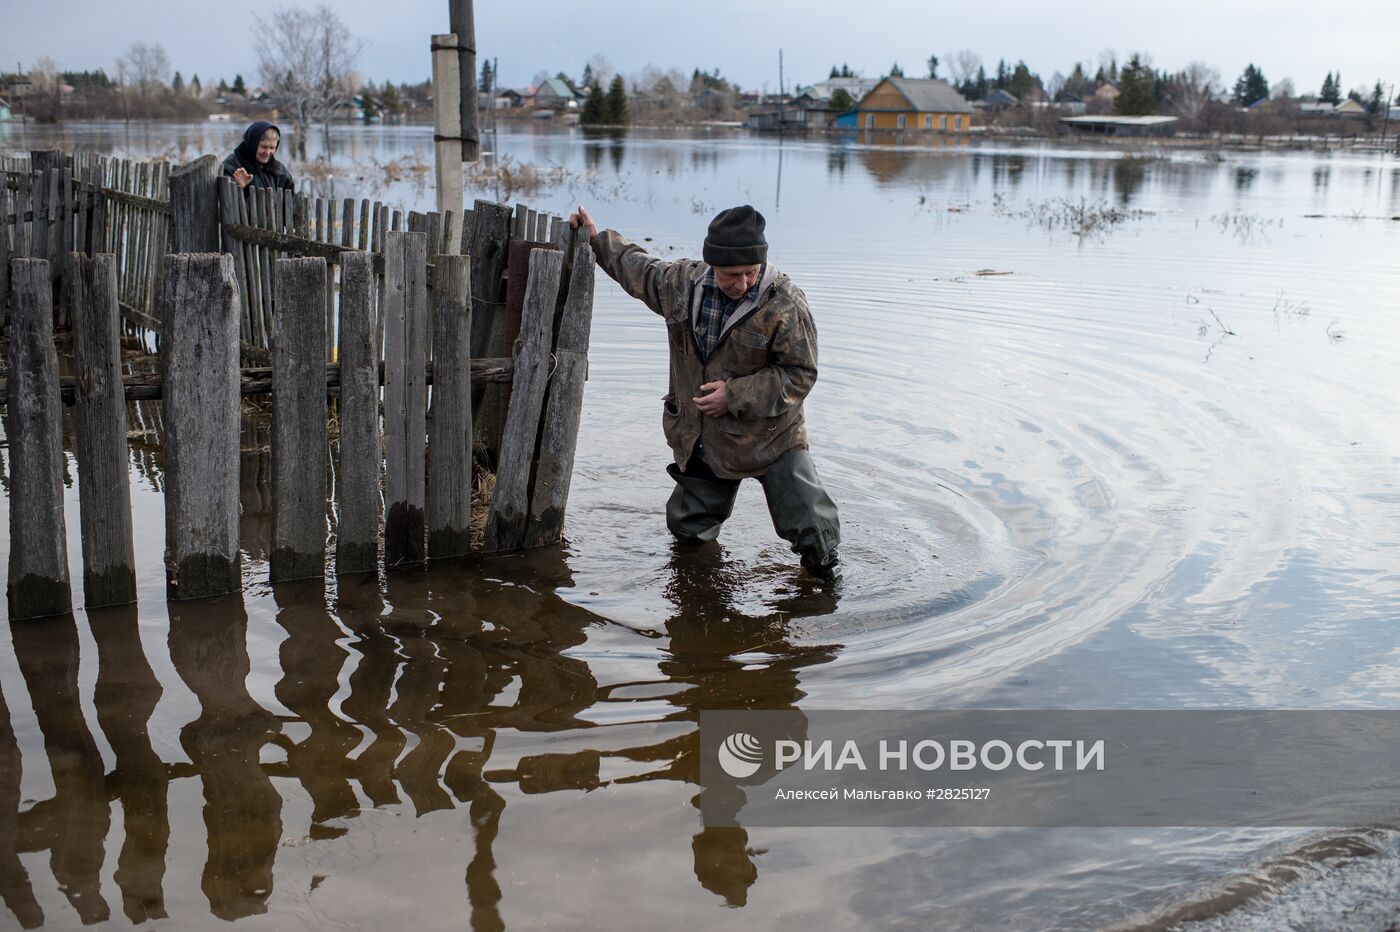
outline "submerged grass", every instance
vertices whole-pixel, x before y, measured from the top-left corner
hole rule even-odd
[[[1081,197],[1078,201],[1067,198],[1056,198],[1015,207],[1010,205],[998,194],[993,197],[994,211],[1000,216],[1020,219],[1052,232],[1064,231],[1076,236],[1086,238],[1104,235],[1122,223],[1147,216],[1150,212],[1140,209],[1116,206],[1103,201],[1091,202]]]

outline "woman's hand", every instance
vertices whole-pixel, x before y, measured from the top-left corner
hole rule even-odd
[[[241,189],[245,187],[253,180],[251,174],[241,167],[238,167],[233,174],[233,179]]]

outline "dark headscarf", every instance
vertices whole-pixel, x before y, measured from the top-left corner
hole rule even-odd
[[[257,160],[257,150],[263,136],[268,129],[276,130],[280,139],[282,134],[279,127],[269,121],[259,120],[249,125],[235,151],[241,165],[251,174],[256,174],[266,168],[275,172],[276,154],[265,166]]]

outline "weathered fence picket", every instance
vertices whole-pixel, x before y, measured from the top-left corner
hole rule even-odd
[[[473,211],[475,222],[471,249],[474,316],[471,337],[471,354],[476,357],[508,352],[504,339],[507,255],[510,238],[512,210],[504,205],[477,200]],[[476,438],[488,450],[497,451],[503,418],[500,402],[500,389],[495,386],[479,386],[473,393],[473,419]]]
[[[336,574],[373,573],[378,567],[378,543],[383,510],[381,487],[382,453],[379,408],[378,339],[374,331],[376,294],[372,254],[355,252],[342,256],[339,350],[340,384],[338,408],[340,426],[337,483],[338,508]]]
[[[213,156],[208,155],[174,170],[170,178],[170,194],[174,218],[172,248],[174,252],[217,252],[219,244],[219,226],[218,163]]]
[[[432,410],[429,422],[429,468],[426,495],[429,558],[460,556],[469,552],[470,539],[473,444],[471,404],[470,329],[472,313],[469,257],[438,254],[434,273]]]
[[[273,427],[272,450],[273,490],[271,577],[272,582],[325,575],[327,476],[326,463],[327,407],[322,350],[325,340],[326,260],[318,258],[283,259],[276,260],[279,309],[273,320]]]
[[[386,568],[424,560],[426,392],[424,373],[427,360],[428,316],[425,274],[426,270],[427,238],[423,233],[388,232],[385,239],[384,342],[385,374],[384,401],[384,431],[386,439],[386,485],[385,558]]]
[[[79,482],[81,535],[84,566],[84,603],[89,607],[125,604],[136,601],[135,561],[128,467],[127,414],[122,382],[116,271],[112,255],[90,257],[74,253],[72,291],[76,392],[74,415]]]
[[[484,546],[487,551],[515,549],[523,545],[529,509],[528,489],[546,382],[549,377],[551,334],[563,263],[563,253],[541,249],[531,252],[529,260],[530,273],[521,328],[521,343],[515,354],[516,374],[502,437],[495,486],[488,514]]]
[[[167,594],[174,600],[225,594],[241,589],[241,556],[239,548],[239,486],[238,463],[241,396],[238,345],[239,298],[230,256],[211,254],[173,254],[165,257],[162,299],[163,339],[162,349],[166,464],[166,548]]]
[[[8,304],[10,273],[10,258],[14,251],[13,245],[15,224],[8,219],[18,212],[15,196],[8,190],[8,185],[0,186],[0,329],[8,324]]]
[[[567,256],[567,284],[559,320],[544,420],[541,431],[524,546],[535,547],[556,542],[561,538],[571,479],[577,436],[581,419],[584,387],[588,371],[588,352],[595,273],[595,260],[586,236],[576,235]]]
[[[22,259],[13,261],[14,308],[8,356],[9,374],[6,433],[9,445],[10,481],[10,550],[7,602],[10,618],[17,620],[66,613],[72,608],[66,545],[66,530],[62,496],[64,460],[61,444],[61,419],[57,355],[53,337],[51,274],[48,262],[40,259]]]

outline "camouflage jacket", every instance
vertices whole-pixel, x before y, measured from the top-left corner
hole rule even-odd
[[[709,267],[698,260],[661,261],[613,230],[600,231],[593,247],[600,267],[632,296],[663,317],[668,331],[670,362],[670,390],[664,399],[663,429],[678,466],[683,469],[697,441],[702,441],[707,463],[719,477],[736,479],[762,475],[783,453],[808,447],[802,403],[817,378],[817,335],[805,294],[769,262],[759,284],[757,300],[745,300],[730,316],[708,361],[701,358],[693,327],[702,298],[700,283]],[[729,413],[716,417],[705,416],[693,404],[703,382],[726,381]]]

